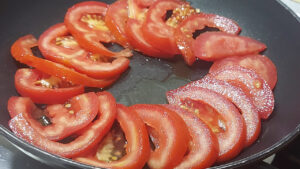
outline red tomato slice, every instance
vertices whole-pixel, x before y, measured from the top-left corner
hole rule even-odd
[[[60,64],[34,56],[31,50],[31,48],[37,46],[37,42],[36,38],[33,37],[33,35],[27,35],[25,36],[20,38],[12,45],[11,49],[11,53],[14,58],[18,61],[27,65],[35,68],[40,71],[50,75],[55,76],[64,80],[71,82],[75,84],[80,84],[85,86],[94,87],[102,87],[100,88],[106,87],[112,84],[112,83],[118,79],[118,77],[117,77],[110,79],[97,79],[91,78],[85,75],[75,71]]]
[[[154,47],[165,53],[169,53],[174,55],[180,53],[177,47],[176,42],[174,36],[175,28],[166,24],[164,19],[166,14],[168,10],[173,10],[176,8],[180,8],[183,3],[183,2],[171,0],[165,0],[161,1],[158,1],[152,5],[147,13],[147,16],[144,24],[142,28],[143,33],[145,38],[149,44],[150,44]]]
[[[116,104],[114,98],[107,92],[103,92],[98,94],[97,93],[100,104],[98,113],[99,117],[91,123],[89,128],[80,136],[71,142],[65,144],[49,140],[42,135],[38,132],[32,127],[30,122],[32,118],[26,113],[21,113],[16,116],[9,121],[9,126],[14,133],[19,137],[36,146],[48,152],[61,156],[69,158],[75,157],[90,151],[105,135],[109,130],[113,123],[116,115]]]
[[[50,140],[60,140],[71,135],[73,133],[88,125],[95,117],[98,111],[98,103],[97,96],[93,93],[86,93],[74,97],[64,104],[57,104],[48,106],[44,111],[37,108],[33,103],[29,103],[28,98],[18,97],[11,97],[8,102],[8,110],[12,116],[13,115],[23,113],[29,115],[27,120],[32,128],[41,135],[46,138]],[[50,120],[51,124],[44,126],[38,121],[34,118],[41,118],[45,114]],[[25,106],[24,103],[28,103]]]
[[[265,80],[264,80],[257,74],[252,70],[248,69],[238,66],[232,66],[230,67],[225,67],[222,69],[218,71],[211,73],[212,76],[217,79],[226,81],[233,85],[240,87],[246,93],[250,96],[259,113],[259,114],[262,119],[266,119],[270,116],[273,111],[274,107],[274,97],[271,89]]]
[[[129,108],[133,111],[136,111],[143,121],[147,125],[153,129],[156,134],[154,135],[150,132],[150,136],[158,140],[158,145],[151,153],[148,163],[147,163],[150,168],[172,168],[179,164],[182,161],[183,157],[187,150],[187,146],[189,141],[189,136],[187,127],[182,119],[174,112],[163,107],[158,105],[153,105],[142,104],[138,105],[134,105]]]
[[[218,141],[216,137],[206,124],[202,121],[194,114],[187,111],[185,111],[178,106],[174,105],[162,105],[165,107],[177,113],[184,121],[188,128],[191,139],[188,145],[188,153],[179,164],[174,168],[179,169],[184,169],[207,168],[211,166],[216,160],[218,156],[219,148]]]
[[[108,163],[101,161],[97,160],[96,157],[80,157],[73,159],[80,162],[98,167],[108,168],[121,169],[129,169],[142,168],[148,160],[150,153],[150,143],[149,145],[147,130],[145,125],[143,122],[134,111],[130,110],[124,106],[119,104],[117,107],[117,119],[121,127],[125,134],[127,140],[126,155],[119,160]]]
[[[66,102],[69,98],[80,94],[84,92],[84,88],[82,85],[78,85],[74,86],[67,82],[65,82],[60,79],[56,77],[50,76],[39,71],[34,69],[23,68],[18,70],[15,75],[15,85],[16,89],[21,96],[26,97],[30,97],[33,102],[41,104],[53,104],[62,103]]]
[[[197,37],[195,41],[193,41],[192,46],[192,50],[195,55],[199,58],[208,61],[212,61],[227,57],[234,56],[240,56],[252,54],[257,54],[262,51],[266,49],[266,45],[260,42],[250,38],[221,32],[205,32]]]
[[[107,26],[116,39],[116,41],[120,44],[125,47],[129,47],[129,45],[126,34],[125,30],[127,21],[128,19],[128,9],[127,0],[118,0],[109,6],[105,17],[105,22]]]
[[[196,58],[191,48],[192,44],[194,40],[193,37],[193,33],[197,30],[201,30],[205,28],[205,26],[210,27],[217,28],[221,31],[232,34],[237,34],[239,33],[241,29],[238,24],[234,21],[225,17],[213,14],[210,14],[201,13],[193,15],[192,15],[185,19],[177,28],[175,32],[175,37],[177,45],[182,54],[185,61],[188,65],[191,65],[195,62]]]
[[[224,81],[218,80],[208,75],[203,78],[203,79],[196,81],[190,83],[184,86],[182,90],[186,89],[187,90],[192,87],[200,87],[208,89],[220,94],[224,96],[230,101],[235,104],[242,114],[243,117],[246,125],[246,141],[245,145],[246,147],[251,145],[258,137],[260,132],[261,127],[261,123],[259,115],[257,110],[249,96],[244,93],[243,90],[228,83]]]
[[[125,49],[119,52],[113,52],[109,50],[102,44],[99,42],[103,42],[107,43],[112,42],[115,40],[105,23],[104,18],[106,14],[108,6],[107,4],[101,2],[91,1],[84,2],[78,3],[71,7],[66,14],[64,23],[65,23],[68,29],[82,47],[88,51],[106,56],[115,57],[129,57],[133,55],[129,49]]]
[[[95,54],[91,54],[87,52],[80,47],[77,42],[73,37],[69,35],[69,32],[63,23],[60,24],[57,24],[51,27],[43,33],[39,39],[39,47],[42,53],[47,59],[52,60],[58,63],[61,63],[69,67],[71,67],[78,71],[87,75],[94,78],[109,78],[120,75],[122,73],[128,68],[130,61],[126,58],[117,58],[111,62],[105,62],[100,60],[105,58]]]
[[[244,120],[235,106],[223,96],[210,90],[204,88],[198,87],[192,87],[187,90],[183,90],[180,88],[167,92],[167,98],[170,104],[179,105],[183,108],[194,113],[209,126],[216,135],[218,139],[219,145],[219,155],[217,161],[220,162],[226,161],[233,158],[239,154],[244,147],[246,131],[245,128]]]
[[[276,67],[272,61],[266,56],[262,55],[246,55],[248,56],[236,57],[231,57],[216,61],[211,67],[209,71],[210,73],[218,70],[226,66],[239,65],[239,66],[254,70],[257,74],[261,76],[269,85],[272,90],[275,86],[277,81],[277,71]]]

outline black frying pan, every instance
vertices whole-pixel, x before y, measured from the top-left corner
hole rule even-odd
[[[287,144],[299,133],[300,127],[300,108],[299,104],[300,88],[299,90],[300,82],[299,76],[300,70],[300,23],[292,14],[276,1],[272,0],[192,0],[192,5],[199,8],[204,12],[220,14],[233,19],[237,21],[242,28],[242,35],[248,36],[261,41],[267,44],[268,48],[264,54],[270,57],[278,68],[278,82],[274,91],[276,102],[274,111],[271,117],[262,123],[262,130],[258,141],[250,147],[246,149],[236,158],[226,163],[215,167],[225,168],[234,167],[245,165],[268,156],[275,152]],[[8,126],[9,115],[6,109],[6,104],[9,97],[14,95],[18,95],[14,87],[14,74],[17,68],[22,66],[12,59],[9,51],[12,44],[18,37],[31,33],[37,37],[50,26],[62,21],[67,8],[79,1],[77,0],[47,0],[49,1],[31,0],[22,1],[14,0],[2,0],[0,3],[0,19],[1,23],[0,30],[0,77],[1,81],[0,86],[0,105],[1,109],[0,128],[1,133],[11,142],[17,147],[32,157],[53,166],[80,168],[94,168],[90,166],[77,163],[69,159],[62,158],[43,151],[21,140],[9,131]],[[131,68],[123,75],[119,81],[108,90],[114,94],[118,102],[128,105],[139,103],[166,103],[164,92],[182,85],[191,80],[199,79],[205,75],[211,63],[203,62],[197,62],[193,67],[187,67],[180,58],[172,61],[165,61],[146,57],[138,53],[134,53],[134,56],[131,61]]]

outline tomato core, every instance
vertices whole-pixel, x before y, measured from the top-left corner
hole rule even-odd
[[[83,15],[80,20],[85,23],[91,28],[97,30],[105,31],[109,31],[109,29],[106,25],[104,21],[104,20],[103,16],[96,14],[85,14],[87,15]]]

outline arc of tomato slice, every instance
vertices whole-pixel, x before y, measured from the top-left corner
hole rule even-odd
[[[49,59],[67,66],[73,68],[77,71],[87,75],[91,77],[99,79],[100,78],[111,78],[119,75],[125,71],[128,67],[130,62],[128,58],[116,58],[112,61],[102,61],[102,56],[95,54],[90,53],[81,48],[80,47],[75,39],[71,36],[70,36],[69,32],[64,24],[60,23],[55,25],[51,27],[42,34],[39,39],[39,48],[44,56]]]
[[[48,106],[47,107],[44,112],[36,107],[33,103],[28,101],[29,98],[19,97],[11,97],[8,102],[8,110],[12,116],[20,113],[24,113],[28,117],[27,120],[31,127],[37,132],[44,137],[50,140],[57,141],[69,136],[73,133],[83,128],[89,124],[93,120],[97,114],[98,110],[98,103],[97,96],[93,93],[87,93],[76,96],[72,98],[65,104],[56,104]],[[42,126],[40,122],[39,122],[34,118],[35,114],[46,114],[47,117],[49,117],[51,124],[46,126]]]
[[[43,104],[53,104],[62,103],[66,102],[69,98],[80,94],[84,92],[84,86],[80,85],[71,85],[70,83],[62,81],[61,79],[45,74],[37,70],[33,69],[25,68],[21,68],[23,69],[18,69],[15,75],[15,85],[16,89],[21,96],[26,97],[30,97],[33,102]]]
[[[253,70],[263,78],[269,85],[272,90],[275,86],[277,81],[277,71],[276,67],[272,61],[266,56],[262,55],[248,55],[244,56],[239,56],[241,57],[236,56],[225,58],[214,62],[212,66],[210,67],[209,72],[211,73],[227,66],[237,65],[243,67]]]
[[[222,32],[206,32],[204,33],[199,35],[196,39],[192,44],[192,50],[196,57],[200,59],[208,61],[212,61],[232,56],[241,56],[253,54],[257,54],[261,52],[266,49],[266,45],[261,42],[255,40],[248,37],[240,36],[226,33]]]
[[[148,163],[147,163],[150,168],[172,168],[180,163],[187,149],[189,138],[188,131],[186,126],[184,122],[176,113],[161,106],[157,105],[150,105],[143,104],[139,105],[134,105],[130,107],[130,109],[137,112],[139,117],[144,121],[144,123],[153,129],[153,132],[157,134],[149,133],[152,138],[158,141],[156,147],[151,153]]]
[[[210,90],[204,88],[198,87],[192,87],[182,90],[180,88],[167,92],[167,98],[170,104],[180,105],[183,108],[195,114],[209,126],[216,135],[218,139],[219,145],[219,154],[217,160],[218,162],[222,162],[231,159],[236,156],[240,153],[244,146],[246,133],[244,121],[242,117],[236,107],[229,101],[223,96]]]
[[[98,119],[91,123],[89,128],[81,135],[71,142],[66,144],[61,143],[49,140],[43,136],[32,127],[30,123],[30,118],[27,113],[20,113],[13,118],[9,122],[9,126],[14,133],[19,137],[36,146],[48,152],[64,157],[70,158],[78,156],[87,152],[96,145],[109,130],[114,121],[116,113],[116,107],[115,109],[116,104],[114,98],[107,92],[103,92],[98,94],[98,98],[101,103],[99,106],[98,116],[99,115]]]
[[[216,161],[219,152],[219,148],[218,141],[216,137],[206,124],[202,121],[195,115],[189,112],[182,109],[178,106],[174,105],[169,105],[161,105],[177,113],[184,121],[188,128],[189,134],[191,139],[188,145],[188,153],[184,157],[182,161],[174,168],[179,169],[184,169],[188,168],[192,169],[201,168],[206,168],[212,165]]]
[[[32,35],[27,35],[20,38],[12,45],[11,49],[11,53],[14,58],[18,61],[33,67],[40,71],[50,75],[55,76],[67,81],[71,82],[75,84],[80,84],[85,86],[94,87],[99,87],[103,88],[108,86],[112,84],[113,82],[117,80],[118,77],[117,77],[110,79],[94,79],[75,71],[60,64],[34,56],[31,50],[31,48],[37,46],[37,39]]]
[[[196,57],[193,52],[191,47],[194,40],[193,37],[193,33],[197,30],[201,30],[205,28],[205,26],[210,27],[217,28],[222,31],[228,33],[233,34],[237,34],[239,33],[241,29],[237,23],[232,20],[222,16],[212,14],[198,13],[200,14],[195,14],[188,17],[176,28],[175,33],[175,37],[178,48],[181,52],[185,61],[188,65],[192,65],[196,60]]]
[[[259,113],[259,114],[262,119],[266,119],[270,116],[273,111],[274,107],[274,96],[272,91],[267,82],[252,70],[248,69],[238,66],[230,66],[209,74],[213,77],[217,79],[226,81],[233,85],[240,87],[244,92],[250,96]]]
[[[117,120],[120,124],[121,127],[125,134],[126,140],[127,140],[126,155],[119,160],[108,163],[97,160],[95,156],[93,157],[78,157],[73,160],[75,160],[87,164],[99,167],[110,168],[121,169],[125,169],[142,168],[145,164],[149,157],[150,153],[150,145],[148,140],[148,136],[146,127],[142,120],[139,118],[135,111],[130,110],[126,107],[122,105],[118,104],[117,107]]]
[[[95,1],[89,1],[85,2],[78,3],[73,6],[69,8],[66,14],[64,22],[68,29],[82,47],[88,51],[106,56],[113,57],[129,57],[133,55],[129,49],[125,49],[119,52],[113,52],[107,49],[101,42],[109,43],[115,40],[105,23],[104,18],[106,16],[108,5],[104,3]]]

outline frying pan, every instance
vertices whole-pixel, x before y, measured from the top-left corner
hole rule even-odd
[[[276,102],[274,111],[270,118],[262,122],[262,130],[259,138],[253,145],[246,149],[236,158],[226,163],[212,167],[225,168],[229,168],[242,166],[266,157],[277,151],[288,143],[299,134],[300,126],[300,108],[299,104],[300,88],[300,80],[299,76],[300,70],[300,59],[299,55],[300,51],[300,23],[293,14],[282,6],[279,2],[272,0],[225,0],[191,0],[192,5],[199,8],[204,12],[219,14],[235,20],[239,23],[242,29],[241,35],[248,36],[266,43],[268,49],[264,54],[271,58],[277,67],[278,71],[278,82],[274,92]],[[49,1],[31,0],[22,1],[14,0],[0,0],[0,18],[1,22],[0,33],[0,80],[0,105],[1,109],[0,128],[1,134],[5,137],[18,148],[33,158],[55,167],[80,168],[92,168],[94,167],[74,162],[69,159],[63,158],[50,154],[35,147],[16,137],[8,128],[9,115],[6,109],[6,104],[9,97],[14,95],[18,95],[14,87],[14,74],[17,68],[24,66],[14,61],[10,54],[10,47],[15,40],[19,37],[31,33],[37,37],[50,26],[62,21],[67,8],[80,1],[76,0],[47,0]],[[138,53],[134,53],[134,57],[131,60],[131,67],[128,71],[124,73],[119,81],[107,90],[113,93],[119,103],[130,105],[138,103],[166,103],[165,92],[170,89],[176,88],[192,80],[198,79],[204,76],[212,63],[199,61],[191,67],[185,65],[182,59],[178,58],[170,61],[155,59],[144,56]],[[112,46],[113,50],[118,50],[118,47]],[[104,2],[110,3],[113,1],[106,1]]]

